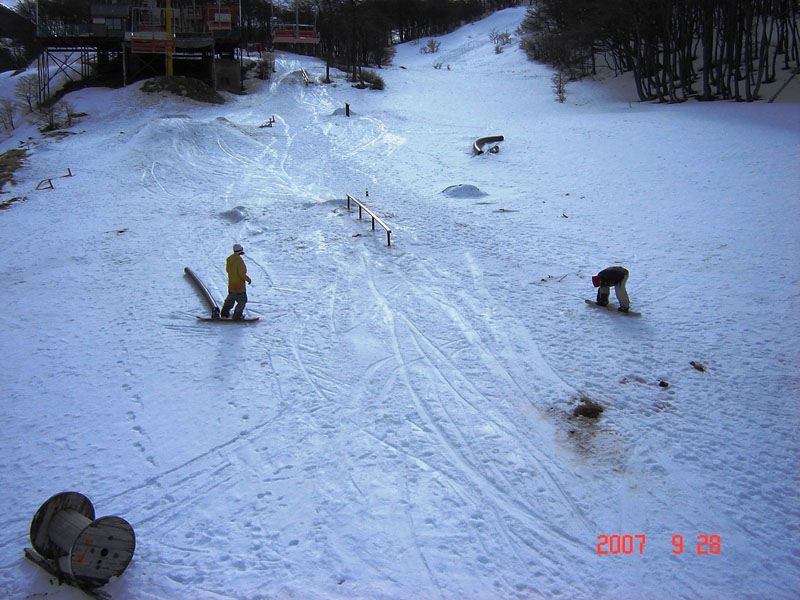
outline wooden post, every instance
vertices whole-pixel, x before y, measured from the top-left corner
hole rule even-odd
[[[123,76],[123,87],[127,87],[127,55],[125,42],[123,41],[121,45],[122,62]]]
[[[168,44],[172,41],[172,17],[171,0],[166,0],[166,12],[165,16],[166,20],[166,37]],[[173,55],[171,50],[171,46],[167,46],[166,59],[166,63],[165,68],[167,77],[173,77]]]
[[[216,92],[217,88],[216,70],[215,51],[215,43],[212,38],[211,55],[211,61],[210,59],[211,67],[211,77],[213,84],[213,88]]]
[[[349,103],[347,103],[345,104],[346,112],[346,116],[349,117],[350,117],[350,107]]]

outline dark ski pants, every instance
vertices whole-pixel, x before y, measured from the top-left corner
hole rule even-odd
[[[221,315],[223,318],[227,318],[235,302],[236,306],[234,312],[233,318],[241,318],[247,301],[247,296],[246,291],[237,292],[229,291],[228,295],[225,300],[221,311]]]
[[[626,283],[628,279],[628,274],[627,272],[621,282],[614,286],[616,296],[621,308],[626,309],[630,309],[630,301],[626,289]],[[601,285],[598,289],[596,301],[598,305],[607,305],[610,297],[610,286],[606,285]]]

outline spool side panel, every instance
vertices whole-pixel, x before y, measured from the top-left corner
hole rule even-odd
[[[70,550],[67,548],[61,549],[52,542],[48,534],[52,517],[57,513],[64,510],[73,510],[82,515],[91,521],[95,519],[95,512],[91,501],[82,494],[75,492],[63,492],[53,496],[44,503],[36,513],[32,521],[30,531],[30,539],[34,549],[43,557],[54,559]]]
[[[82,532],[74,544],[70,554],[70,565],[73,576],[91,586],[103,585],[111,578],[122,574],[132,559],[135,549],[135,535],[131,526],[122,518],[113,516],[98,518]]]

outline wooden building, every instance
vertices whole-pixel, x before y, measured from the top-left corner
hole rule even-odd
[[[91,23],[40,22],[37,26],[37,37],[44,50],[39,59],[39,103],[46,103],[50,97],[50,84],[60,73],[71,79],[93,76],[102,81],[124,85],[139,79],[160,75],[184,75],[200,79],[217,89],[216,67],[222,66],[227,73],[234,72],[230,64],[236,62],[236,51],[241,39],[238,5],[204,4],[189,0],[114,0],[91,6]],[[238,76],[234,82],[228,75],[224,80],[238,92],[241,85]]]

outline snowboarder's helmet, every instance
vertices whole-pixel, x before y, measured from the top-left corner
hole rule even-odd
[[[243,247],[239,244],[238,243],[233,245],[233,249],[234,253],[240,254],[244,254],[244,252]]]
[[[601,279],[599,276],[595,275],[596,276],[592,276],[592,282],[594,286],[595,287],[599,287],[601,284]]]

